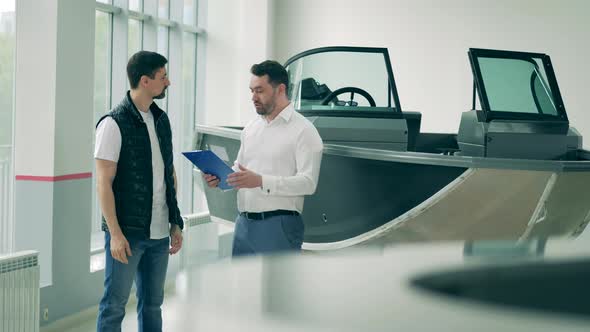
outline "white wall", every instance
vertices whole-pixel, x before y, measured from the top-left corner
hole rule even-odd
[[[208,17],[207,24],[206,59],[204,95],[205,110],[206,114],[203,122],[209,124],[235,124],[235,119],[239,119],[237,111],[237,92],[235,88],[235,74],[237,67],[237,59],[234,45],[238,42],[237,29],[237,21],[239,17],[239,12],[232,4],[232,0],[212,0],[207,2]]]
[[[70,300],[89,295],[76,292],[66,299],[47,297],[43,295],[48,289],[59,290],[63,294],[65,288],[72,290],[72,284],[64,281],[75,277],[77,287],[87,285],[89,277],[89,253],[91,186],[90,176],[70,181],[56,181],[55,177],[63,175],[89,174],[92,170],[92,114],[94,41],[94,26],[95,8],[95,0],[18,0],[16,4],[17,26],[16,34],[17,42],[15,92],[15,250],[40,250],[41,282],[42,289],[41,308],[52,306],[52,314],[66,308]],[[19,176],[34,176],[34,179],[19,179]],[[76,273],[81,270],[88,273],[83,276]]]
[[[89,19],[94,19],[95,15],[94,3],[90,0],[59,0],[58,24],[55,67],[57,71],[55,87],[55,175],[83,173],[91,172],[93,167],[93,159],[92,154],[94,132],[88,128],[93,128],[93,118],[92,105],[94,90],[94,66],[88,63],[94,64],[94,24],[88,24]]]
[[[273,5],[272,0],[209,0],[204,7],[207,12],[207,20],[203,28],[207,30],[205,75],[202,89],[205,116],[198,118],[199,122],[211,125],[244,125],[255,116],[255,111],[250,100],[249,81],[250,77],[249,70],[252,64],[266,60],[270,55],[272,49],[271,44],[272,38],[271,17]]]
[[[238,88],[240,119],[241,124],[245,124],[257,116],[251,100],[251,94],[249,89],[249,85],[251,76],[250,71],[251,66],[255,63],[259,63],[270,58],[272,47],[270,43],[270,36],[272,29],[272,21],[269,16],[272,14],[271,5],[272,1],[266,0],[240,0],[240,7],[241,16],[239,32],[239,37]]]
[[[17,49],[15,83],[15,175],[55,176],[88,172],[92,170],[91,148],[92,144],[92,109],[86,105],[92,105],[93,88],[94,26],[88,23],[88,17],[94,18],[94,2],[90,0],[76,1],[85,3],[83,14],[78,7],[68,6],[68,0],[18,0],[17,5]],[[84,36],[84,44],[80,44],[80,36]],[[70,26],[80,27],[73,31]]]
[[[472,77],[466,53],[469,47],[514,50],[548,53],[551,57],[570,122],[586,137],[585,148],[590,147],[590,116],[585,103],[590,75],[589,57],[590,51],[590,0],[559,0],[416,0],[412,1],[394,0],[300,0],[296,1],[274,0],[274,54],[281,63],[293,55],[304,50],[317,47],[339,45],[388,47],[403,110],[422,112],[422,130],[430,132],[457,132],[461,113],[471,107]]]
[[[16,2],[17,41],[16,46],[15,90],[15,175],[43,175],[50,176],[54,175],[55,147],[54,142],[55,130],[56,94],[57,28],[58,6],[50,1],[21,0]]]

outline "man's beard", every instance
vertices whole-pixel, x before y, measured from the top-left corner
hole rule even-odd
[[[256,109],[257,114],[264,116],[270,114],[272,111],[274,107],[274,103],[271,103],[267,104],[261,104],[261,107]]]
[[[166,89],[168,88],[164,88],[162,92],[160,92],[162,93],[154,97],[154,99],[162,99],[166,97]]]
[[[261,107],[256,109],[257,114],[264,116],[268,115],[272,112],[275,107],[276,104],[275,99],[276,93],[276,89],[273,89],[273,93],[270,99],[270,102],[266,104],[261,103]]]

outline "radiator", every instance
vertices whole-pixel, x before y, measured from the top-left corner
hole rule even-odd
[[[206,212],[202,212],[188,215],[183,215],[183,217],[185,224],[185,226],[188,230],[188,228],[202,224],[209,223],[211,220],[210,216],[208,211],[204,211]]]
[[[183,243],[183,247],[180,253],[181,255],[180,261],[181,263],[180,268],[186,268],[197,265],[201,262],[200,255],[207,249],[214,246],[215,252],[217,248],[217,234],[212,234],[211,228],[213,225],[208,211],[204,212],[196,213],[183,216],[185,227],[183,234],[184,239]],[[201,225],[210,225],[203,227],[195,227]]]
[[[0,256],[0,332],[39,332],[39,277],[38,252],[34,251],[26,251],[12,254],[5,256]]]

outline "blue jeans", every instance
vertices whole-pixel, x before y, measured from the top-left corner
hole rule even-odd
[[[162,325],[161,306],[163,302],[165,280],[169,256],[169,237],[157,240],[149,239],[140,239],[132,237],[127,237],[133,256],[128,256],[128,264],[123,264],[112,257],[110,251],[110,233],[105,232],[105,252],[106,264],[105,269],[104,294],[99,306],[99,312],[97,322],[97,331],[121,331],[121,324],[125,314],[125,309],[134,279],[136,284],[138,324],[139,331],[162,331]]]
[[[300,215],[281,215],[259,220],[248,219],[244,216],[238,215],[235,222],[235,226],[232,253],[232,257],[259,254],[265,254],[289,251],[300,251],[302,246],[304,231],[304,224]]]

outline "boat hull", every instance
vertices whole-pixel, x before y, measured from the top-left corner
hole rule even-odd
[[[502,239],[513,239],[577,234],[582,231],[590,219],[590,185],[590,162],[537,161],[451,156],[428,153],[398,152],[326,144],[316,193],[306,197],[302,216],[305,224],[304,250],[332,250],[361,245],[417,241]],[[221,150],[231,164],[235,160],[240,145],[239,130],[200,127],[199,149]],[[204,190],[212,220],[234,222],[237,212],[235,190],[225,192],[205,186]]]

